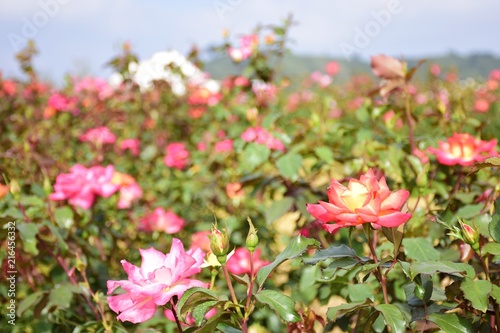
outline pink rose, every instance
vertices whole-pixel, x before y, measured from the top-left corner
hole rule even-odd
[[[105,126],[94,128],[87,130],[84,134],[80,135],[79,140],[82,142],[88,142],[97,145],[101,146],[105,144],[113,144],[116,140],[116,136],[111,132],[109,128]]]
[[[157,207],[152,213],[147,215],[141,219],[141,223],[139,228],[144,231],[152,232],[153,231],[160,231],[164,232],[168,234],[173,234],[179,232],[185,226],[185,221],[177,215],[171,210],[165,211],[162,207]]]
[[[169,167],[175,168],[181,170],[186,167],[189,162],[190,153],[186,149],[184,143],[179,142],[175,142],[167,145],[166,150],[166,155],[164,158],[164,163]]]
[[[237,248],[232,256],[226,262],[228,270],[233,274],[240,275],[246,274],[250,275],[251,271],[250,266],[250,251],[245,248]],[[269,261],[260,260],[261,250],[258,248],[253,252],[254,276],[260,268],[269,264]]]
[[[429,147],[428,150],[430,153],[435,154],[439,163],[446,165],[456,165],[469,166],[477,162],[483,161],[485,157],[498,155],[495,149],[498,140],[485,141],[478,139],[467,133],[462,134],[454,133],[452,137],[448,138],[447,141],[442,141],[438,142],[439,148],[435,148]]]
[[[307,204],[307,211],[317,219],[323,223],[323,228],[327,231],[331,233],[335,232],[338,228],[357,226],[366,223],[371,223],[373,227],[396,227],[404,223],[410,219],[411,214],[400,212],[410,193],[403,189],[392,193],[387,186],[384,176],[378,182],[375,175],[370,168],[360,179],[351,179],[347,187],[332,179],[331,183],[328,189],[328,198],[329,202],[319,201],[319,204]]]
[[[139,250],[142,258],[142,263],[140,267],[134,266],[125,260],[121,261],[123,267],[128,276],[127,280],[107,280],[108,295],[112,294],[117,287],[121,287],[126,293],[108,297],[108,303],[111,309],[118,314],[117,319],[123,321],[129,321],[133,323],[143,322],[153,317],[156,311],[157,306],[162,306],[166,304],[176,295],[179,299],[187,289],[194,287],[208,287],[207,283],[191,278],[194,274],[201,272],[204,254],[200,249],[185,251],[181,241],[174,237],[170,253],[164,254],[152,248]]]

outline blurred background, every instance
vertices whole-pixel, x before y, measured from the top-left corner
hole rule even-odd
[[[339,60],[345,66],[363,66],[371,55],[382,53],[407,59],[430,58],[445,64],[451,61],[468,75],[483,75],[492,67],[500,67],[500,45],[497,33],[500,29],[500,0],[464,0],[419,1],[405,0],[359,0],[355,2],[318,0],[309,2],[296,0],[285,1],[247,0],[193,0],[187,1],[153,0],[146,1],[130,0],[1,0],[0,5],[0,69],[4,76],[19,76],[21,72],[14,56],[30,38],[35,40],[39,53],[35,59],[35,66],[42,78],[56,83],[61,82],[65,74],[82,76],[87,75],[106,77],[112,72],[105,64],[119,52],[124,42],[129,42],[140,59],[146,59],[158,51],[175,49],[185,54],[195,45],[200,49],[202,57],[209,62],[206,70],[211,71],[210,62],[216,57],[208,51],[210,46],[222,44],[224,28],[233,36],[250,33],[257,24],[280,24],[291,13],[296,23],[290,30],[292,55],[299,56],[293,66],[305,66],[304,72],[314,70],[315,58],[331,58]],[[219,69],[214,69],[214,76],[221,75],[219,62]]]

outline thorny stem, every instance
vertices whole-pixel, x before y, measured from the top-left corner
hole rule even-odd
[[[245,308],[245,314],[242,325],[242,331],[245,332],[247,331],[247,324],[249,317],[250,313],[249,311],[251,300],[254,283],[255,279],[254,272],[254,266],[253,251],[250,251],[250,281],[247,293],[247,298]]]
[[[222,264],[222,268],[227,285],[230,292],[231,298],[236,307],[236,310],[241,317],[243,317],[243,316],[239,307],[239,303],[236,297],[234,290],[229,274],[226,264]],[[243,333],[246,333],[246,331],[243,331]]]
[[[411,114],[410,105],[410,95],[408,89],[408,85],[405,85],[405,114],[409,129],[409,138],[410,148],[412,153],[414,152],[416,147],[415,142],[414,133],[413,122]]]
[[[375,276],[381,285],[383,293],[384,299],[385,304],[389,304],[388,293],[387,294],[386,276],[382,274],[382,272],[380,266],[378,266],[376,271],[375,272]],[[368,239],[368,243],[372,257],[375,262],[375,263],[379,263],[378,257],[377,257],[375,249],[374,242],[376,242],[376,232],[374,229],[373,232],[374,237],[372,239],[371,234],[369,229],[370,227],[369,226],[365,228],[364,227],[365,233]]]
[[[180,322],[176,311],[175,308],[175,304],[171,301],[170,302],[172,306],[172,312],[175,319],[176,324],[177,326],[178,332],[183,333],[183,330]]]

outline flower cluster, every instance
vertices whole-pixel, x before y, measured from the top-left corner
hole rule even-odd
[[[249,58],[257,47],[259,42],[258,36],[254,34],[249,34],[251,35],[246,35],[242,36],[239,40],[239,48],[228,47],[227,52],[230,58],[235,62],[240,62]]]
[[[284,145],[282,141],[272,136],[268,131],[261,127],[257,126],[258,127],[251,127],[246,130],[241,136],[242,139],[247,142],[254,142],[260,144],[266,145],[269,149],[273,150],[284,151],[285,149]]]
[[[120,190],[120,198],[117,207],[121,209],[130,207],[132,201],[142,196],[142,190],[131,176],[119,173],[115,171],[113,165],[104,166],[95,166],[88,168],[76,163],[70,170],[70,173],[58,175],[54,187],[55,192],[50,194],[49,198],[56,201],[67,200],[71,205],[80,207],[84,209],[89,209],[94,203],[96,196],[107,198],[119,190]]]
[[[88,130],[83,134],[78,137],[81,142],[86,142],[91,143],[97,146],[101,146],[105,144],[114,144],[116,140],[116,136],[111,132],[109,128],[105,126],[94,128]]]

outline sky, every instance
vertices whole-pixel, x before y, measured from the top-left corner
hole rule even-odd
[[[150,58],[155,52],[174,49],[186,54],[195,43],[202,51],[213,45],[223,43],[222,32],[225,28],[233,35],[249,33],[258,24],[279,24],[291,13],[297,24],[290,29],[290,48],[295,54],[328,56],[347,59],[355,54],[367,59],[370,55],[383,53],[399,57],[421,57],[441,55],[453,52],[463,55],[480,52],[500,55],[500,40],[497,35],[500,30],[500,0],[420,0],[310,0],[141,0],[1,0],[0,5],[0,69],[4,76],[20,76],[20,71],[14,56],[28,38],[34,39],[39,52],[35,59],[35,67],[43,78],[58,82],[67,73],[74,75],[92,75],[105,77],[111,73],[105,63],[118,54],[123,42],[130,42],[133,50],[141,59]]]

